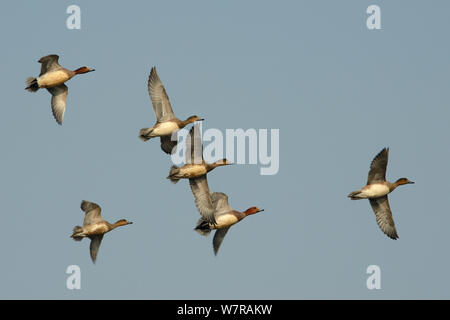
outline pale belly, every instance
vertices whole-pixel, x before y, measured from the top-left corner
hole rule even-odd
[[[152,132],[152,136],[165,136],[170,135],[175,131],[179,130],[179,129],[178,125],[174,122],[163,122],[165,123],[160,123]]]
[[[92,225],[88,225],[83,227],[84,231],[85,234],[90,235],[94,235],[103,234],[109,231],[106,225],[104,224],[94,224]]]
[[[363,195],[368,198],[376,198],[381,197],[388,194],[390,192],[389,187],[383,184],[374,184],[367,186],[362,189],[362,195]]]
[[[186,178],[191,178],[198,177],[207,173],[205,166],[201,165],[186,165],[180,168],[179,176]]]
[[[216,218],[216,226],[213,228],[216,229],[226,227],[233,225],[239,221],[237,217],[235,215],[231,214],[225,214]]]
[[[65,82],[70,79],[70,76],[65,72],[61,70],[57,70],[59,71],[55,71],[48,73],[47,73],[39,77],[37,80],[39,87],[44,88],[52,87],[57,86]]]

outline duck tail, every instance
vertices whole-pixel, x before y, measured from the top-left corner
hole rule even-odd
[[[75,226],[73,230],[73,234],[70,236],[76,241],[81,241],[83,238],[84,237],[79,234],[81,234],[83,230],[81,226]]]
[[[357,196],[362,192],[359,190],[351,192],[348,196],[351,200],[355,200],[364,199],[362,198]]]
[[[210,226],[208,222],[202,218],[201,217],[198,221],[196,226],[194,230],[198,232],[200,234],[204,236],[208,236],[210,234],[211,230]]]
[[[39,88],[39,86],[37,82],[37,79],[33,77],[28,77],[26,80],[27,87],[25,89],[31,92],[36,92]]]
[[[146,141],[152,138],[151,134],[153,130],[153,128],[142,128],[139,133],[139,137],[142,141]]]
[[[176,178],[176,174],[178,174],[180,170],[177,166],[173,165],[170,170],[169,175],[167,178],[168,179],[170,179],[172,183],[176,184],[180,179],[177,176]]]

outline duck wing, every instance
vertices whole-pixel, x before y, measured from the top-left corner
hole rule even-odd
[[[168,154],[173,154],[171,153],[175,152],[177,144],[177,140],[173,141],[170,135],[168,136],[161,136],[160,138],[161,144],[161,148],[164,152]],[[177,139],[177,137],[176,133],[172,133],[175,134],[175,138]]]
[[[43,57],[37,62],[41,63],[41,71],[39,76],[40,76],[50,71],[52,71],[63,67],[61,67],[58,62],[59,56],[54,54],[53,54],[45,56]]]
[[[228,196],[224,193],[220,192],[215,192],[211,194],[211,198],[215,209],[215,216],[219,216],[219,215],[233,211],[233,210],[229,204],[228,200]]]
[[[68,92],[68,88],[65,84],[61,84],[61,85],[55,87],[47,88],[47,90],[51,93],[52,97],[51,100],[52,112],[55,119],[59,125],[62,125],[63,120],[66,107],[66,99]]]
[[[171,120],[175,118],[168,96],[162,83],[158,75],[155,66],[151,70],[148,80],[148,90],[152,103],[155,114],[158,122],[165,122]]]
[[[223,242],[224,238],[230,227],[224,227],[226,228],[221,228],[216,230],[213,240],[213,247],[215,255],[217,255],[217,254],[222,242]]]
[[[186,139],[186,164],[203,164],[203,150],[200,125],[196,124],[192,126]]]
[[[386,168],[387,168],[389,148],[384,148],[375,156],[371,163],[370,170],[368,175],[368,179],[367,184],[370,184],[378,182],[382,182],[386,181]]]
[[[91,240],[90,245],[90,255],[93,262],[94,264],[96,261],[96,260],[100,245],[104,235],[102,234],[100,235],[98,235],[90,237]]]
[[[189,179],[190,187],[195,199],[195,204],[199,212],[204,219],[208,222],[212,224],[216,224],[215,215],[215,211],[211,196],[209,187],[207,181],[206,174],[197,178]]]
[[[95,203],[83,200],[81,204],[81,208],[85,213],[84,221],[83,222],[83,226],[93,224],[100,222],[103,222],[103,218],[101,216],[101,207]]]
[[[380,228],[386,235],[392,239],[398,239],[398,235],[395,226],[387,195],[382,197],[373,199],[369,199],[370,203],[375,214],[377,222]]]

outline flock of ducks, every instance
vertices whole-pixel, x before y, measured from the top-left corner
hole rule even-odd
[[[200,235],[208,236],[212,230],[216,230],[213,239],[213,250],[216,255],[230,227],[242,220],[248,216],[263,211],[257,207],[252,207],[242,212],[233,210],[229,204],[227,194],[220,192],[211,192],[207,180],[207,174],[216,167],[230,165],[230,161],[223,159],[214,163],[207,163],[203,158],[203,150],[199,123],[192,125],[186,140],[186,164],[181,167],[172,166],[167,179],[174,183],[182,179],[189,179],[189,183],[194,199],[196,207],[201,216],[196,225],[195,229]],[[369,199],[380,229],[391,239],[397,239],[398,237],[389,204],[387,195],[401,185],[415,183],[405,178],[401,178],[392,183],[385,180],[389,149],[385,148],[372,160],[366,186],[357,191],[351,192],[348,196],[351,200]],[[159,137],[161,149],[167,154],[171,154],[176,151],[177,143],[177,131],[192,123],[205,120],[193,114],[185,120],[180,120],[175,116],[166,91],[158,75],[155,67],[153,67],[148,78],[148,89],[157,121],[153,127],[140,129],[139,138],[144,141]],[[52,112],[57,124],[62,125],[65,113],[68,88],[64,83],[76,75],[88,73],[96,70],[85,66],[72,71],[61,66],[58,61],[59,55],[52,54],[41,58],[38,62],[41,63],[41,71],[38,78],[30,77],[26,79],[26,91],[35,92],[42,88],[46,88],[52,96],[51,101]],[[81,209],[85,214],[83,226],[75,226],[71,237],[78,242],[87,237],[91,240],[90,247],[91,260],[95,263],[100,245],[104,234],[120,226],[132,224],[129,220],[121,219],[112,224],[104,220],[101,215],[101,209],[98,204],[82,200]]]
[[[194,230],[205,236],[209,235],[212,230],[216,230],[213,240],[214,253],[216,254],[229,228],[249,215],[264,211],[256,207],[252,207],[243,212],[236,211],[231,208],[226,194],[218,192],[210,192],[207,180],[206,174],[217,167],[233,164],[226,159],[221,160],[214,163],[207,163],[203,158],[203,150],[199,124],[194,124],[190,130],[186,142],[186,160],[185,165],[181,167],[171,166],[168,178],[171,182],[176,183],[181,179],[189,179],[189,184],[195,200],[195,204],[201,216]],[[160,138],[161,148],[166,154],[171,154],[176,151],[177,141],[176,132],[192,123],[204,120],[195,115],[189,117],[185,120],[180,120],[175,116],[166,91],[158,75],[155,67],[153,67],[148,78],[148,90],[156,117],[156,122],[153,127],[140,129],[139,138],[145,141],[154,138]],[[63,122],[66,105],[68,89],[64,83],[76,75],[95,71],[85,66],[72,71],[61,66],[58,62],[59,56],[53,54],[41,58],[38,62],[42,64],[39,78],[29,77],[26,81],[27,85],[25,89],[31,92],[35,92],[41,88],[46,88],[52,95],[51,103],[53,115],[60,126]],[[76,241],[80,241],[86,237],[90,239],[90,253],[92,261],[96,262],[98,251],[104,235],[117,227],[131,224],[133,223],[123,218],[112,224],[103,219],[101,215],[101,208],[98,204],[83,200],[80,207],[85,214],[83,226],[75,226],[71,237]]]

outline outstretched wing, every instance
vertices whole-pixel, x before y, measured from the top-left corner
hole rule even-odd
[[[207,181],[206,174],[197,178],[189,179],[191,190],[194,196],[196,206],[199,212],[204,219],[208,222],[212,224],[216,224],[215,217],[215,210],[213,205],[209,188]]]
[[[373,183],[386,181],[386,178],[385,178],[388,159],[389,148],[385,148],[379,152],[371,162],[370,171],[369,171],[367,184],[371,184]]]
[[[61,68],[61,67],[58,62],[59,56],[54,54],[50,54],[52,55],[48,55],[41,58],[38,62],[41,63],[41,69],[40,76],[45,73],[51,71]]]
[[[398,239],[398,235],[395,226],[391,211],[389,204],[387,195],[382,197],[373,199],[369,199],[370,203],[375,214],[377,222],[380,228],[386,235],[392,239]]]
[[[219,249],[224,238],[230,227],[224,227],[226,228],[221,228],[216,230],[213,240],[213,247],[215,255],[217,255]]]
[[[68,88],[65,84],[61,84],[61,85],[55,87],[47,88],[48,91],[52,94],[51,103],[53,116],[59,125],[62,125],[63,120],[66,107],[66,99],[68,92]]]
[[[148,90],[152,103],[155,114],[158,122],[164,122],[175,118],[170,102],[164,87],[158,75],[155,66],[151,70],[148,81]]]
[[[81,204],[81,210],[85,212],[85,216],[83,224],[85,227],[85,225],[94,224],[98,222],[102,222],[104,220],[101,216],[101,210],[100,206],[95,203],[83,200]]]
[[[187,137],[186,138],[186,164],[199,164],[203,163],[203,150],[202,143],[200,125],[195,123],[191,128]]]
[[[161,136],[160,138],[161,144],[161,148],[165,153],[170,154],[171,154],[176,151],[177,141],[177,140],[172,140],[170,135],[168,136]],[[176,133],[172,133],[176,136],[173,137],[176,139],[177,137]]]
[[[92,236],[91,239],[90,248],[90,252],[91,258],[94,264],[96,261],[96,260],[100,245],[104,235],[102,234],[100,235]]]
[[[224,193],[219,192],[215,192],[211,194],[212,201],[216,212],[215,213],[216,217],[224,213],[227,213],[233,211],[233,210],[229,204],[228,200],[228,196]]]

